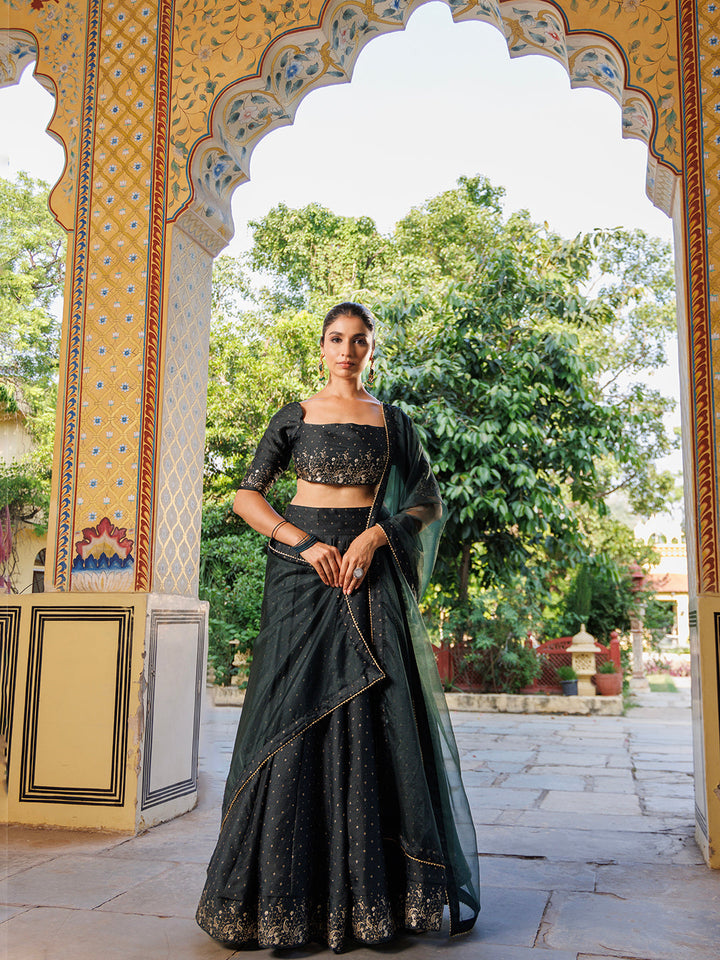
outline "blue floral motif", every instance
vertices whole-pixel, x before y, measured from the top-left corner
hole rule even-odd
[[[615,73],[610,67],[606,65],[602,65],[600,68],[600,72],[602,73],[610,79],[615,80]]]
[[[286,75],[287,79],[291,79],[299,73],[300,69],[300,65],[294,62],[289,64],[286,70]]]
[[[104,553],[98,557],[90,556],[84,560],[79,556],[75,556],[73,560],[72,568],[74,572],[92,571],[101,570],[123,570],[132,569],[134,562],[134,558],[130,553],[126,558],[122,558],[116,554],[109,556]]]

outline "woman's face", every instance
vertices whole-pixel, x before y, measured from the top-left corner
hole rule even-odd
[[[336,318],[325,332],[320,350],[324,357],[331,375],[343,379],[348,379],[359,376],[371,358],[374,344],[372,333],[360,318],[348,315],[341,315]]]

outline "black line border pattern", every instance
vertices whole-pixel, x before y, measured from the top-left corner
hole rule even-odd
[[[140,809],[144,810],[197,791],[200,720],[203,683],[206,619],[204,612],[187,610],[151,610],[148,644],[148,679],[146,720],[143,753],[143,770]],[[158,633],[161,624],[197,624],[196,678],[191,765],[191,773],[189,778],[154,790],[150,788],[152,762],[153,727],[155,704],[155,680],[157,659]]]
[[[6,746],[6,771],[9,770],[13,723],[19,643],[19,632],[21,608],[17,606],[6,606],[0,612],[0,738],[4,738]]]
[[[130,688],[133,623],[133,608],[100,606],[66,607],[43,606],[32,609],[25,700],[19,798],[20,802],[39,802],[99,806],[124,806],[126,775],[127,726]],[[35,778],[38,732],[38,721],[44,633],[46,624],[59,621],[77,622],[81,620],[117,624],[116,682],[115,689],[112,748],[111,779],[109,787],[92,788],[67,786],[61,787],[38,784]]]

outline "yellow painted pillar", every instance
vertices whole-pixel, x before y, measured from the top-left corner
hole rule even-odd
[[[207,609],[197,598],[212,251],[168,219],[168,141],[173,3],[166,0],[64,0],[60,3],[13,4],[10,66],[20,69],[29,56],[37,58],[36,75],[57,94],[58,108],[50,128],[65,144],[68,165],[50,200],[53,212],[69,234],[55,457],[44,594],[10,597],[2,617],[4,667],[10,680],[3,692],[3,725],[11,739],[6,817],[12,822],[133,831],[188,810],[196,803],[200,704],[205,681]]]

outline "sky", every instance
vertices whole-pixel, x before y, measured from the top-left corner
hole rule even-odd
[[[636,227],[671,241],[671,221],[645,197],[646,144],[621,138],[621,108],[607,93],[589,89],[570,90],[568,75],[560,64],[538,55],[511,59],[503,36],[487,23],[453,23],[447,6],[435,1],[417,9],[405,30],[375,38],[360,54],[351,83],[322,88],[309,94],[299,106],[293,125],[272,132],[258,144],[251,159],[250,182],[237,188],[232,202],[236,234],[226,253],[237,254],[250,245],[249,220],[260,218],[279,201],[295,207],[316,201],[342,215],[369,215],[384,233],[412,207],[454,185],[460,175],[484,174],[495,184],[506,187],[506,210],[528,209],[533,217],[568,237],[595,227]],[[26,71],[18,85],[0,90],[0,130],[13,132],[0,140],[0,176],[11,177],[21,168],[52,183],[61,175],[64,152],[43,130],[52,116],[53,100]],[[653,385],[678,396],[677,349],[670,345],[668,369],[652,378]],[[679,471],[679,456],[664,465]]]

